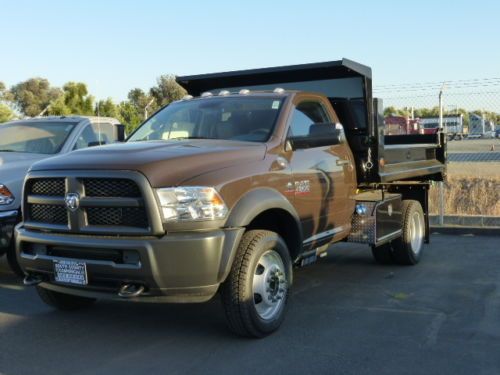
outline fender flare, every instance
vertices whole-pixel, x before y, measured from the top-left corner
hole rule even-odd
[[[231,210],[226,223],[226,227],[243,227],[247,226],[260,214],[268,210],[275,209],[280,209],[285,211],[293,217],[296,223],[297,229],[299,232],[300,238],[303,238],[301,225],[299,216],[292,204],[278,191],[270,188],[256,188],[245,194],[235,205]]]
[[[243,195],[236,203],[230,211],[224,227],[228,230],[227,236],[227,241],[225,245],[219,270],[218,277],[220,282],[225,281],[230,272],[239,243],[244,233],[246,227],[258,216],[266,211],[276,209],[284,211],[292,218],[295,223],[295,228],[290,228],[291,231],[295,230],[299,240],[296,246],[295,252],[299,253],[303,240],[302,227],[300,221],[299,216],[291,203],[280,193],[276,190],[269,188],[256,188]]]

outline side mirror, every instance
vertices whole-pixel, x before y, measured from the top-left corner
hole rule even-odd
[[[121,124],[116,124],[117,140],[115,141],[120,142],[124,142],[126,138],[125,129],[125,125]]]
[[[343,138],[343,132],[341,126],[340,128],[334,123],[318,123],[310,125],[309,134],[304,136],[293,136],[288,139],[291,144],[293,149],[303,149],[335,145],[341,143]]]

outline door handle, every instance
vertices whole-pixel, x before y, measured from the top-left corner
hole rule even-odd
[[[337,166],[341,166],[350,164],[350,162],[351,161],[347,160],[338,159],[336,162]]]

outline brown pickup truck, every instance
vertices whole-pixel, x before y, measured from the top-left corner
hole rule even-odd
[[[430,135],[384,136],[381,100],[371,98],[371,69],[348,59],[332,62],[184,77],[178,77],[178,82],[192,94],[159,110],[128,138],[126,143],[79,151],[37,163],[31,169],[25,181],[23,204],[23,222],[16,229],[17,258],[24,272],[26,285],[35,285],[42,300],[56,308],[71,309],[92,304],[97,298],[114,298],[135,301],[204,302],[220,292],[230,328],[240,335],[262,337],[276,330],[283,321],[294,268],[312,263],[340,240],[370,244],[375,259],[380,263],[416,264],[421,257],[423,244],[429,240],[427,198],[429,181],[444,179],[446,146],[442,132]]]

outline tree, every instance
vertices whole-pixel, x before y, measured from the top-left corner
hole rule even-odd
[[[6,87],[4,83],[0,81],[0,101],[6,101],[10,102],[14,99],[12,94]]]
[[[109,98],[105,100],[101,100],[97,103],[95,111],[95,115],[97,115],[105,117],[112,117],[116,118],[118,113],[117,107],[114,103],[111,98]]]
[[[127,134],[131,134],[133,130],[135,130],[140,123],[142,122],[143,118],[142,113],[139,113],[134,105],[129,101],[122,101],[117,107],[117,117],[120,122],[126,126],[126,130]]]
[[[138,88],[133,88],[128,94],[128,98],[130,102],[134,107],[138,114],[140,114],[144,120],[145,111],[146,107],[148,107],[147,110],[148,114],[150,114],[157,110],[158,108],[155,102],[155,98],[151,95],[147,95],[142,89]],[[150,102],[153,100],[153,103]]]
[[[2,123],[10,120],[14,118],[14,114],[13,112],[7,105],[0,103],[0,123]]]
[[[63,94],[51,103],[48,113],[54,115],[67,115],[71,114],[78,115],[94,115],[94,100],[93,96],[89,95],[86,84],[79,82],[68,82],[63,87]]]
[[[156,103],[158,107],[166,105],[173,101],[181,99],[182,97],[186,95],[186,91],[175,81],[175,76],[171,75],[161,75],[157,80],[157,85],[150,89],[150,95],[155,98]]]
[[[68,82],[63,86],[65,105],[70,109],[73,114],[86,115],[93,115],[93,107],[94,98],[88,94],[88,90],[85,83],[77,82]]]
[[[42,78],[31,78],[14,86],[13,86],[10,91],[12,95],[12,99],[21,112],[27,116],[31,116],[31,117],[39,115],[51,102],[56,100],[62,93],[60,89],[50,86],[49,80]]]

